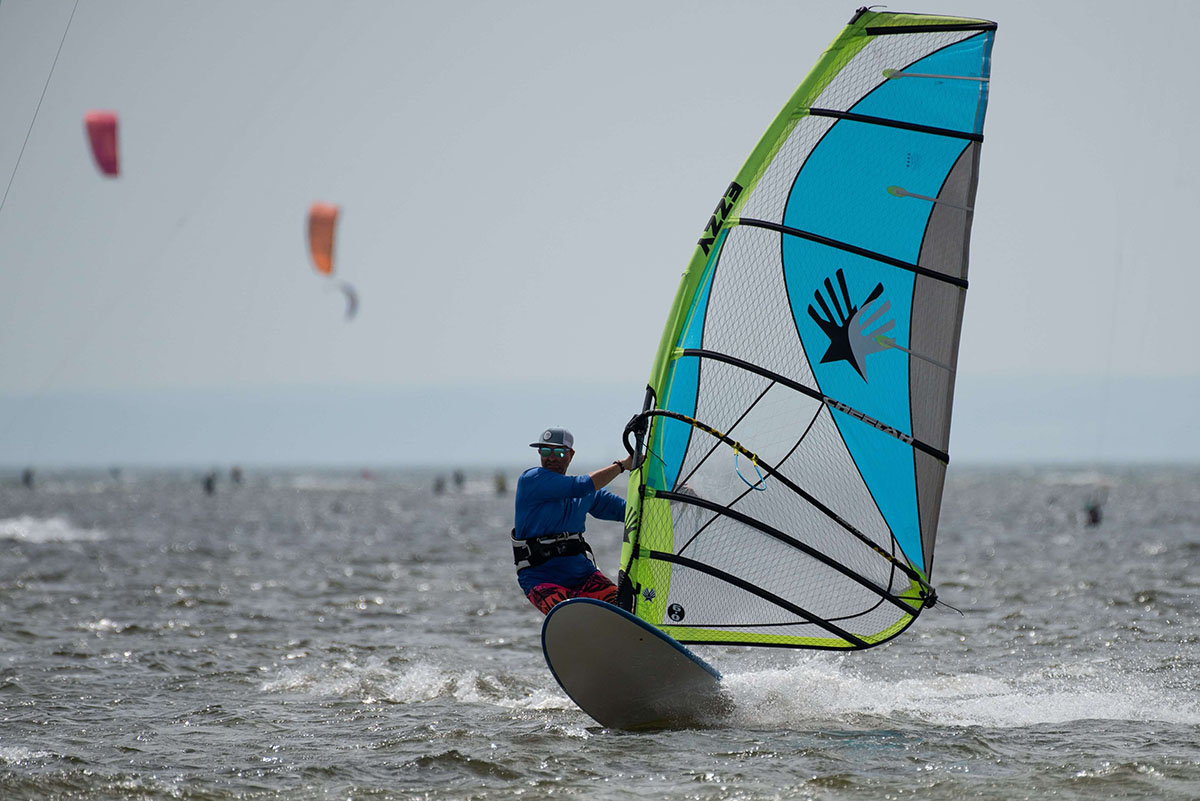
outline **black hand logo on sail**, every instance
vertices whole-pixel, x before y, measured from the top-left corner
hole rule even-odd
[[[864,367],[865,356],[889,347],[890,341],[884,334],[894,326],[894,320],[882,321],[874,330],[868,331],[891,306],[886,299],[877,309],[871,309],[871,304],[883,294],[883,283],[878,283],[860,306],[852,304],[842,268],[836,274],[840,295],[829,278],[824,279],[824,287],[829,299],[828,304],[819,289],[813,293],[821,312],[810,303],[808,313],[830,340],[829,346],[821,360],[822,364],[846,360],[866,382]]]

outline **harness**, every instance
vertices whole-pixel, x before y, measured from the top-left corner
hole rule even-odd
[[[589,545],[584,539],[582,532],[570,532],[549,534],[525,539],[518,539],[513,528],[511,540],[515,565],[518,572],[527,568],[538,566],[555,557],[585,554],[590,561],[595,563],[595,558]]]

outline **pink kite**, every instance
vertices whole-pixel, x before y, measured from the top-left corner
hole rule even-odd
[[[86,129],[91,146],[93,156],[100,171],[107,176],[114,177],[119,175],[117,137],[117,116],[114,112],[97,110],[86,112],[84,120]]]

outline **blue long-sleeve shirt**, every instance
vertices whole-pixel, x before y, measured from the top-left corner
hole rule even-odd
[[[624,521],[625,501],[621,497],[603,489],[597,490],[589,475],[567,476],[536,466],[524,472],[517,481],[515,497],[515,537],[522,539],[566,532],[584,532],[588,513],[600,520]],[[565,586],[576,585],[596,570],[592,562],[582,554],[553,558],[538,566],[518,572],[518,581],[523,591],[527,593],[539,584],[548,582]]]

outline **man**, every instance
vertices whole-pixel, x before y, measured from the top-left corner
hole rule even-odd
[[[589,597],[615,604],[617,587],[596,568],[583,535],[587,513],[604,520],[624,521],[625,500],[602,488],[633,465],[631,455],[585,475],[567,476],[566,471],[574,455],[572,434],[564,428],[549,428],[530,446],[538,449],[541,465],[524,472],[517,481],[515,497],[515,523],[513,543],[518,582],[530,601],[544,614],[560,601],[576,597]]]

